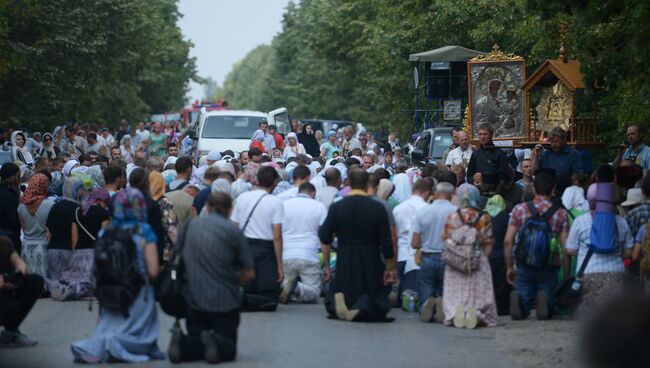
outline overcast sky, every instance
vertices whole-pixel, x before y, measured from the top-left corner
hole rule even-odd
[[[270,44],[271,40],[281,29],[281,19],[289,0],[180,0],[179,9],[184,16],[179,23],[183,34],[195,44],[190,54],[197,58],[198,75],[205,78],[210,77],[221,85],[234,64],[245,57],[247,53],[260,44]],[[189,95],[192,101],[203,97],[203,86],[192,83]]]

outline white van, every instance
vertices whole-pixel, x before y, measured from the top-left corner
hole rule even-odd
[[[290,119],[287,108],[280,108],[267,113],[257,111],[239,110],[226,110],[208,111],[202,110],[193,129],[197,137],[196,154],[198,159],[212,150],[216,150],[220,152],[227,150],[238,152],[249,149],[252,136],[261,121],[265,120],[271,125],[276,125],[277,131],[284,134],[290,131]]]

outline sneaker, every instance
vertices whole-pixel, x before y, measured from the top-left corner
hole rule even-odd
[[[287,304],[289,300],[289,298],[293,293],[297,285],[297,274],[289,278],[288,278],[288,279],[280,294],[279,299],[278,297],[279,302],[284,303],[282,304]]]
[[[453,320],[453,325],[458,328],[464,328],[465,324],[465,312],[463,307],[461,306],[457,306],[455,314]]]
[[[200,338],[205,348],[204,358],[208,363],[213,364],[219,363],[220,357],[218,346],[213,332],[209,330],[205,330],[201,332]]]
[[[435,299],[433,297],[429,297],[424,303],[422,306],[420,313],[420,320],[423,322],[430,322],[433,316],[434,312],[434,310],[436,307]]]
[[[18,330],[14,331],[8,331],[6,328],[0,335],[0,344],[4,347],[26,347],[35,346],[39,341],[32,339],[27,336],[23,334]]]
[[[435,308],[434,321],[438,323],[443,323],[443,322],[445,318],[443,306],[442,297],[436,297],[434,300],[435,304]]]
[[[474,308],[468,308],[467,310],[466,317],[464,323],[464,327],[467,329],[474,329],[477,327],[478,323],[478,319],[476,313],[476,309]]]
[[[181,342],[183,335],[181,328],[177,320],[174,325],[170,330],[172,334],[171,339],[168,350],[168,354],[169,360],[173,363],[179,363],[182,361],[181,354]]]
[[[509,312],[512,320],[522,320],[523,316],[521,308],[521,303],[519,295],[516,291],[512,291],[510,295]]]
[[[549,319],[549,315],[548,300],[545,291],[541,290],[537,292],[536,309],[536,318],[539,320],[545,320]]]

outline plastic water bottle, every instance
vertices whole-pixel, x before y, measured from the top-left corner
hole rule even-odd
[[[412,294],[414,293],[410,293],[408,296],[408,311],[411,312],[411,313],[415,311],[416,306],[415,299],[415,295]]]
[[[576,291],[576,292],[580,290],[581,286],[581,281],[577,278],[575,278],[574,281],[571,286],[572,290]]]

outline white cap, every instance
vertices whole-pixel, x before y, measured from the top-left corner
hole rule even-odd
[[[207,160],[213,161],[217,161],[221,160],[221,154],[220,152],[215,150],[211,150],[206,157]]]
[[[175,164],[176,163],[178,158],[173,156],[169,156],[165,162],[163,166],[163,168],[164,168],[171,164]]]

